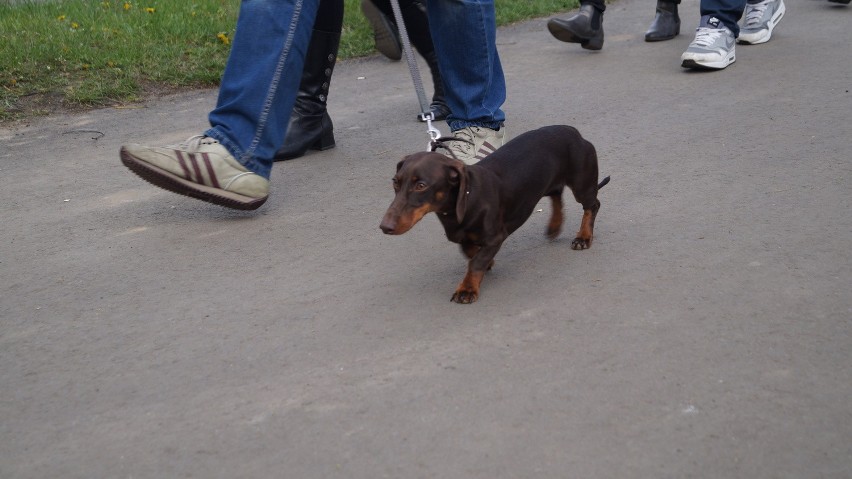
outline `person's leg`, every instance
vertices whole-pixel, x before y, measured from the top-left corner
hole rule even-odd
[[[221,84],[217,106],[209,115],[211,127],[205,134],[196,136],[181,144],[164,147],[152,147],[135,144],[123,145],[120,153],[123,164],[148,182],[171,191],[235,209],[256,209],[268,198],[270,172],[275,151],[281,144],[296,94],[319,0],[242,0],[232,48]]]
[[[426,5],[416,0],[399,0],[400,9],[411,44],[424,59],[428,65],[433,80],[434,92],[430,108],[435,120],[444,120],[450,112],[445,100],[443,81],[438,63],[438,60],[430,30],[426,7]],[[394,14],[389,0],[365,0],[371,3],[388,19],[393,20]],[[398,29],[394,23],[393,30]]]
[[[649,42],[662,41],[671,39],[678,35],[680,31],[680,21],[678,13],[678,6],[681,0],[657,0],[655,12],[655,17],[651,25],[645,35],[645,41]]]
[[[735,38],[739,33],[739,29],[738,20],[742,17],[746,4],[746,0],[701,0],[700,5],[700,13],[702,17],[715,17],[727,28],[733,33]]]
[[[737,39],[739,43],[748,44],[760,44],[769,41],[771,37],[775,27],[784,15],[786,10],[783,0],[748,0],[744,12],[744,21]]]
[[[604,40],[604,33],[602,25],[603,14],[606,8],[604,0],[582,0],[581,5],[577,13],[565,19],[553,18],[548,21],[547,26],[551,34],[560,41],[576,43],[580,43],[582,48],[590,50],[601,50]]]
[[[217,106],[209,115],[211,128],[204,134],[219,141],[246,168],[264,177],[269,178],[275,152],[283,143],[289,118],[294,105],[318,7],[320,0],[243,0],[231,53],[222,79]]]
[[[474,142],[471,151],[457,151],[469,162],[477,161],[503,144],[505,131],[500,131],[506,116],[501,108],[506,98],[506,84],[496,45],[496,24],[494,0],[430,0],[427,7],[429,23],[441,73],[444,81],[446,99],[451,111],[446,121],[456,137]],[[453,148],[465,146],[465,141],[453,141]]]
[[[289,121],[285,138],[275,156],[276,160],[286,160],[301,157],[310,149],[325,150],[335,147],[332,121],[327,111],[327,102],[332,74],[336,63],[343,21],[344,4],[342,0],[321,0],[318,11],[305,61],[300,84],[295,105]]]
[[[392,13],[388,14],[380,9],[374,0],[362,0],[361,3],[362,12],[373,30],[374,42],[376,49],[390,60],[397,61],[401,59],[403,54],[402,47],[397,26],[395,23]]]
[[[447,120],[452,131],[468,126],[479,126],[498,130],[505,120],[505,114],[501,109],[506,97],[506,87],[504,75],[496,46],[496,22],[493,0],[464,1],[460,0],[430,0],[427,9],[432,37],[438,57],[438,64],[443,76],[446,98],[452,112]]]
[[[715,70],[724,69],[735,61],[735,49],[736,37],[739,32],[738,21],[744,11],[746,0],[701,0],[700,9],[702,16],[694,39],[681,57],[683,68]]]

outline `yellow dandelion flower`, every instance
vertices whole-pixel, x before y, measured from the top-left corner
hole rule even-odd
[[[66,15],[59,15],[57,18],[58,21],[64,21],[66,19]]]
[[[124,10],[130,10],[132,8],[132,4],[129,2],[125,2],[123,5]]]
[[[79,24],[75,22],[72,22],[70,26],[71,26],[72,29],[77,29],[79,28]]]
[[[155,8],[151,7],[148,7],[145,9],[147,13],[153,13],[155,12]]]
[[[225,32],[221,32],[217,34],[217,37],[223,44],[228,45],[230,44],[230,40]]]

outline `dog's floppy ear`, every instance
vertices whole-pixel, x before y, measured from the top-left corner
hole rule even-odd
[[[467,172],[463,163],[459,161],[449,166],[449,172],[448,177],[452,186],[458,185],[458,194],[456,206],[456,214],[457,220],[460,224],[464,217],[466,209],[468,193],[467,188]]]

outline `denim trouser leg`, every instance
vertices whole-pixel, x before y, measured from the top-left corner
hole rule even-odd
[[[242,0],[233,45],[222,79],[216,108],[209,115],[210,128],[205,134],[219,141],[242,164],[259,175],[269,178],[275,152],[283,143],[285,132],[301,79],[305,56],[320,0]]]
[[[700,12],[702,16],[709,15],[715,16],[729,29],[733,32],[736,38],[739,33],[739,27],[738,22],[742,16],[746,5],[746,0],[701,0],[700,5]]]
[[[501,109],[506,97],[506,86],[502,68],[496,47],[496,27],[494,0],[429,0],[427,8],[431,32],[445,89],[446,100],[452,112],[447,119],[450,129],[455,130],[469,126],[481,126],[498,129],[506,117]]]

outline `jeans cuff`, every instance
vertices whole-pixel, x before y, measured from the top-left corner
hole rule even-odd
[[[501,121],[476,121],[454,120],[448,120],[448,125],[452,131],[459,130],[471,126],[488,128],[494,130],[498,130],[505,124]]]

